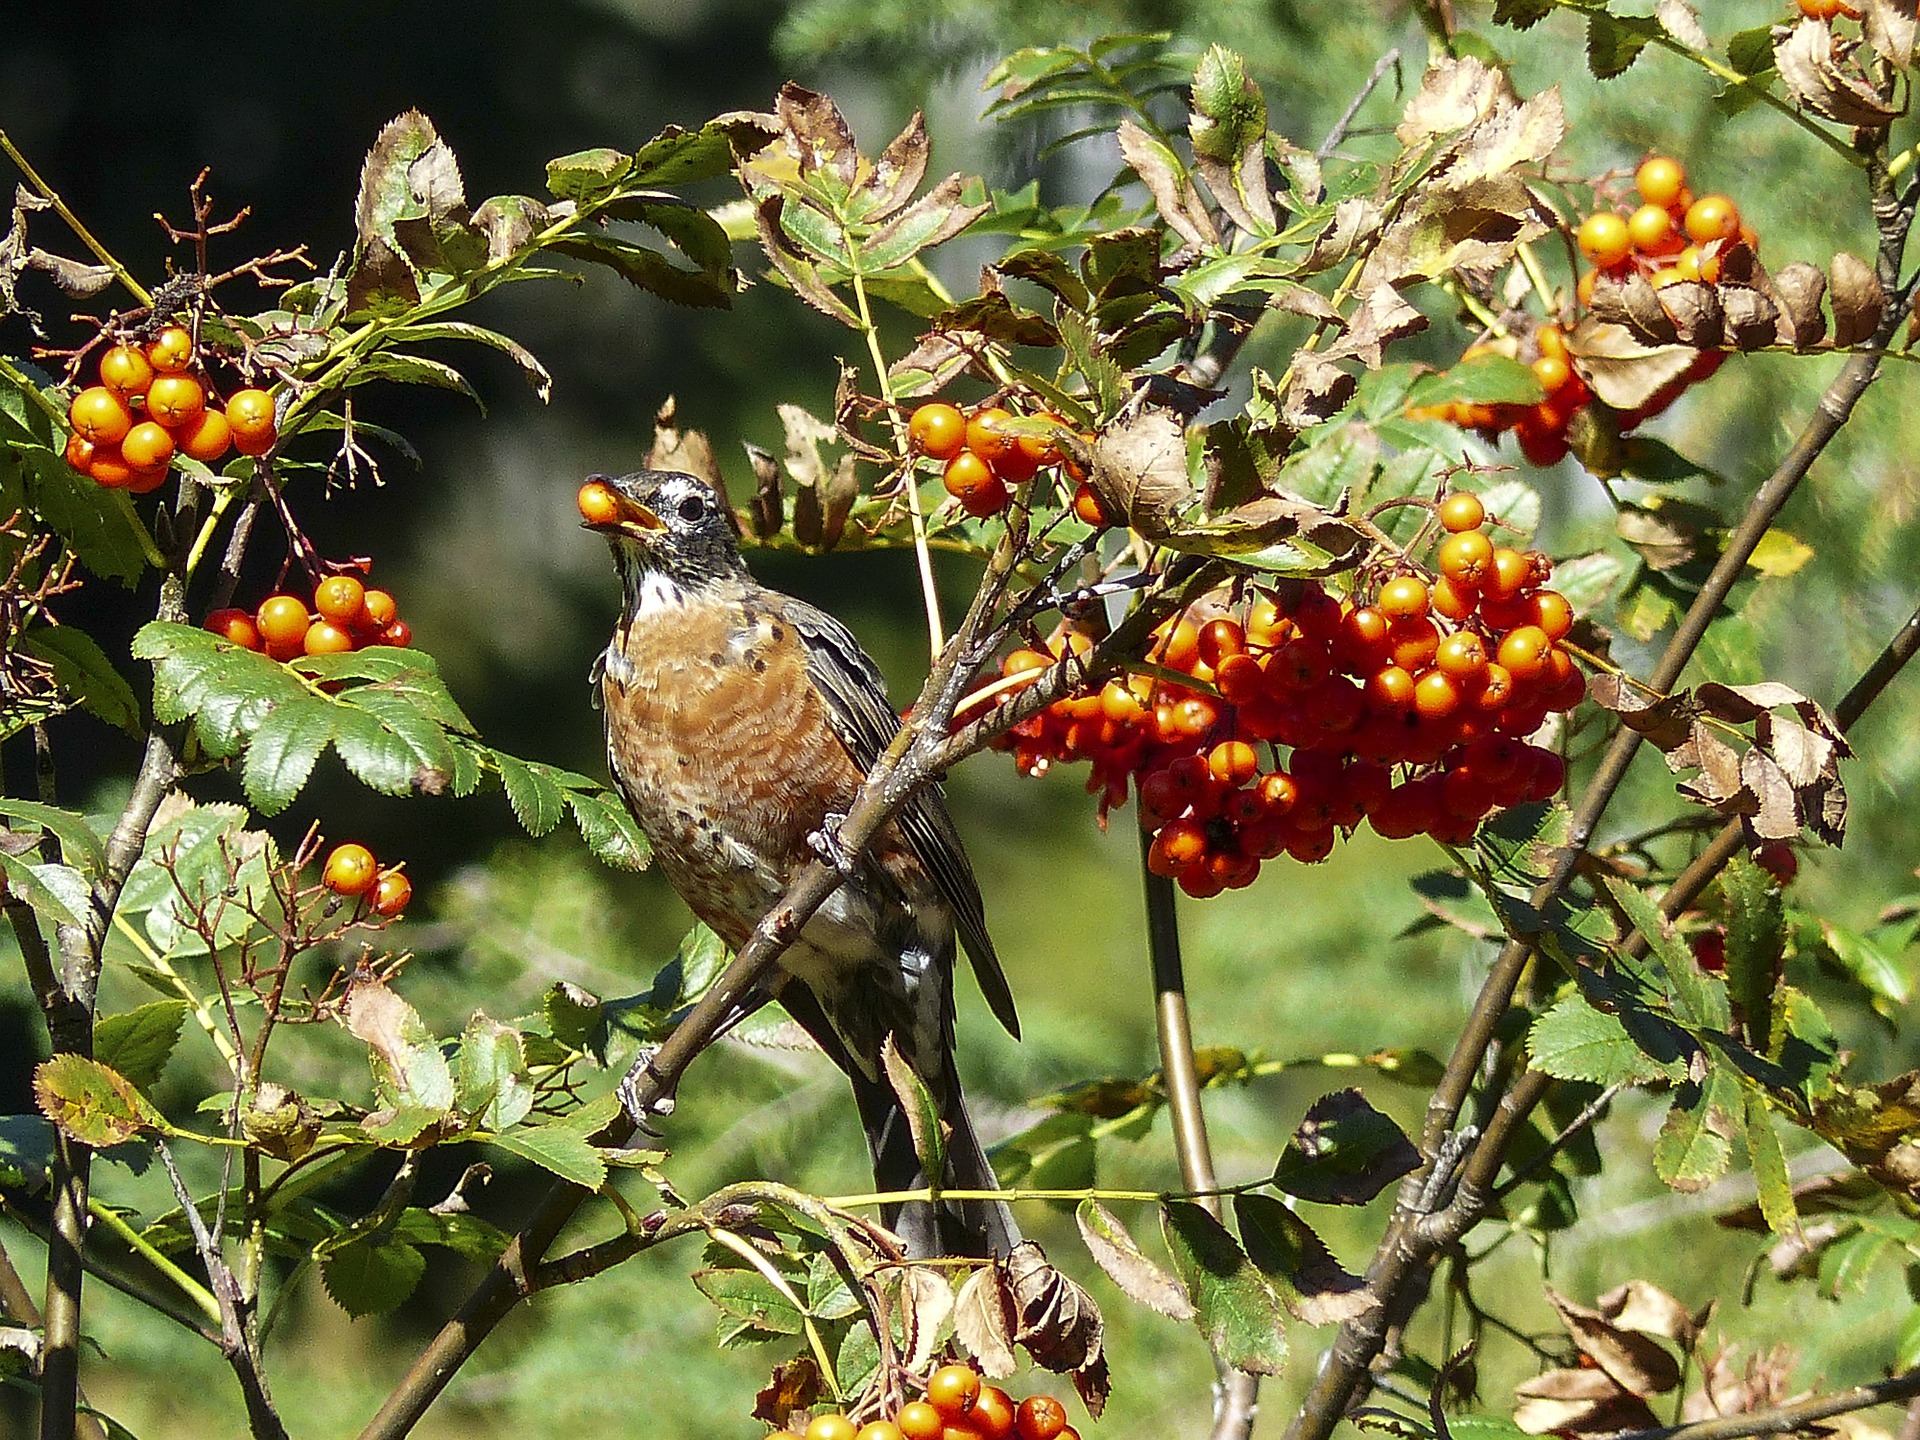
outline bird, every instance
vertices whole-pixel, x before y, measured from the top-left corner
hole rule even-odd
[[[809,860],[828,857],[842,864],[842,881],[783,953],[769,984],[726,1020],[729,1027],[769,1000],[777,1000],[851,1082],[880,1192],[929,1189],[900,1098],[884,1070],[883,1047],[889,1039],[936,1101],[945,1147],[940,1189],[976,1191],[998,1188],[966,1106],[954,1059],[955,947],[964,948],[991,1012],[1018,1039],[1014,1001],[986,925],[979,885],[938,786],[923,788],[882,827],[857,863],[847,865],[832,839],[869,771],[901,727],[876,664],[845,625],[822,609],[758,583],[741,557],[731,509],[712,484],[682,471],[645,469],[621,476],[590,475],[607,492],[581,507],[586,527],[608,539],[623,592],[618,623],[594,670],[613,780],[668,880],[698,918],[737,951]],[[884,1206],[881,1220],[902,1238],[909,1257],[1005,1258],[1021,1237],[1004,1201],[944,1200]]]

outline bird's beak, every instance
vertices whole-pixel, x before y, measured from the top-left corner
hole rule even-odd
[[[617,533],[644,540],[666,528],[663,520],[648,506],[628,496],[615,487],[596,480],[584,487],[579,498],[584,528],[603,533]]]

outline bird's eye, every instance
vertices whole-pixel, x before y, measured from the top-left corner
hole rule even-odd
[[[695,523],[705,518],[707,507],[704,498],[696,494],[691,494],[682,499],[676,507],[679,518],[687,523]]]

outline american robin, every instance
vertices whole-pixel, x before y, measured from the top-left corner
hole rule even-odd
[[[611,512],[587,523],[609,539],[624,592],[620,621],[597,669],[613,778],[673,886],[700,919],[737,950],[807,862],[827,850],[867,773],[901,726],[877,668],[847,627],[814,606],[756,583],[739,554],[728,508],[710,485],[686,473],[644,470],[618,478],[595,476],[613,493]],[[937,787],[928,788],[899,810],[781,958],[772,986],[729,1022],[776,998],[851,1080],[881,1191],[927,1188],[900,1101],[881,1067],[887,1037],[937,1100],[946,1135],[944,1188],[979,1191],[996,1184],[965,1107],[954,1061],[952,986],[956,941],[966,949],[986,1000],[1010,1033],[1019,1034],[1012,998],[986,926],[977,881]],[[915,1255],[1006,1255],[1019,1236],[1003,1202],[944,1202],[894,1207],[883,1215]]]

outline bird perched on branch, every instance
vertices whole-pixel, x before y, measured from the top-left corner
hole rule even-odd
[[[901,727],[876,666],[845,626],[822,610],[756,583],[738,552],[731,512],[710,484],[684,472],[644,470],[621,477],[591,476],[580,505],[588,527],[608,537],[624,590],[620,621],[597,669],[612,775],[671,883],[698,917],[737,951],[808,861],[823,856],[844,864],[832,838],[871,768]],[[937,787],[908,801],[884,826],[780,959],[774,981],[727,1023],[775,997],[851,1080],[881,1191],[927,1188],[902,1104],[882,1065],[888,1037],[934,1097],[946,1137],[942,1189],[979,1190],[996,1186],[966,1110],[954,1064],[952,987],[956,942],[965,948],[990,1008],[1012,1034],[1019,1034],[1012,998],[987,931],[977,882]],[[1019,1238],[1006,1205],[994,1200],[894,1206],[883,1216],[915,1254],[1006,1255]]]

